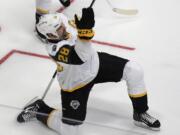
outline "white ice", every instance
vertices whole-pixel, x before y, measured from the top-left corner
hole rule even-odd
[[[94,7],[96,19],[96,23],[95,30],[96,34],[94,40],[119,44],[136,48],[134,51],[93,44],[95,49],[99,51],[103,51],[136,61],[141,64],[144,69],[145,75],[145,80],[147,87],[149,98],[150,113],[160,119],[162,126],[160,132],[156,132],[137,127],[133,124],[132,115],[132,106],[127,94],[126,86],[124,82],[116,83],[108,83],[95,86],[92,90],[88,104],[87,122],[84,127],[84,134],[99,135],[130,135],[139,133],[149,135],[153,134],[158,135],[180,135],[180,127],[180,91],[179,87],[180,79],[179,77],[180,73],[180,0],[152,0],[148,1],[138,0],[111,0],[114,6],[124,8],[138,8],[139,14],[135,16],[125,16],[114,13],[108,5],[105,0],[96,0]],[[36,121],[24,124],[20,124],[16,122],[16,117],[22,107],[31,99],[36,96],[41,97],[55,69],[54,63],[48,59],[41,58],[17,53],[15,53],[0,65],[0,134],[7,135],[54,135],[55,133]],[[45,55],[47,54],[43,45],[36,37],[34,33],[35,13],[35,0],[0,0],[0,24],[1,28],[0,37],[0,60],[10,51],[13,49]],[[60,89],[56,80],[45,98],[45,102],[54,107],[60,108],[61,104],[60,97]],[[73,19],[74,13],[80,14],[81,8],[89,5],[92,0],[77,0],[68,8],[63,12]],[[119,129],[119,130],[91,125],[93,123],[107,125]],[[59,8],[60,5],[54,7]]]

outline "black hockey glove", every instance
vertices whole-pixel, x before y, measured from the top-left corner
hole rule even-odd
[[[59,0],[64,7],[68,7],[70,4],[70,0]]]
[[[75,13],[74,19],[75,17],[75,22],[78,32],[78,36],[79,38],[84,40],[88,40],[92,39],[94,35],[94,31],[91,29],[94,27],[95,23],[94,17],[94,13],[92,8],[83,8],[82,11],[82,16],[80,20],[78,18],[76,14]]]

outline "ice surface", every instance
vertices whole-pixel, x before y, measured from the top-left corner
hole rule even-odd
[[[91,93],[88,105],[87,122],[106,125],[124,130],[119,130],[96,126],[86,123],[83,128],[84,134],[99,135],[128,135],[137,134],[134,132],[139,132],[148,135],[154,134],[161,135],[180,134],[179,126],[180,122],[179,113],[180,115],[180,109],[179,105],[180,101],[179,79],[180,71],[180,26],[179,28],[180,20],[180,1],[174,0],[159,0],[143,1],[141,0],[133,1],[127,0],[131,7],[138,8],[139,12],[138,16],[128,16],[118,15],[112,12],[110,8],[105,1],[97,0],[94,6],[96,21],[95,32],[96,30],[95,40],[119,44],[137,48],[133,51],[94,44],[95,49],[113,54],[134,60],[140,63],[144,69],[146,85],[148,90],[149,98],[150,113],[159,118],[162,124],[161,132],[155,132],[137,127],[133,124],[132,115],[132,109],[130,101],[127,95],[126,86],[124,82],[116,83],[109,83],[95,86]],[[1,105],[6,105],[18,108],[22,108],[26,102],[35,96],[42,96],[43,93],[55,69],[55,65],[48,59],[32,56],[17,53],[13,53],[5,62],[1,60],[8,52],[14,49],[40,54],[45,56],[47,55],[43,45],[35,36],[33,32],[34,28],[35,0],[30,0],[26,1],[22,0],[0,0],[0,25],[2,29],[0,33],[0,96],[0,133],[4,135],[51,135],[56,134],[36,121],[24,124],[20,124],[16,122],[16,117],[20,110],[14,108],[10,108]],[[59,88],[57,81],[55,81],[52,86],[45,100],[50,105],[59,108],[61,103],[60,99]],[[88,5],[92,1],[86,0],[77,0],[68,8],[63,12],[73,19],[74,13],[80,14],[81,8]],[[118,7],[122,7],[127,4],[124,3],[114,4]]]

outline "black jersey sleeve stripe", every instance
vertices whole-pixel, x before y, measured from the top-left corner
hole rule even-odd
[[[55,56],[51,56],[54,60],[65,63],[69,64],[78,65],[82,64],[84,63],[77,54],[74,48],[74,46],[67,45],[63,45],[57,52]]]

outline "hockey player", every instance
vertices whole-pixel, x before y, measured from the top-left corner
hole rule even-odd
[[[144,81],[143,75],[143,71],[139,64],[130,60],[112,55],[107,53],[100,52],[96,52],[93,48],[91,41],[94,35],[93,29],[95,22],[94,17],[94,13],[92,8],[84,8],[82,11],[82,16],[79,20],[75,14],[75,20],[76,28],[72,27],[68,22],[68,19],[62,13],[50,14],[45,15],[41,17],[39,23],[37,24],[37,28],[40,33],[45,36],[48,42],[46,45],[47,51],[49,55],[57,65],[57,78],[59,83],[61,87],[61,94],[62,110],[57,110],[49,106],[43,101],[40,99],[33,101],[27,105],[22,112],[18,115],[17,120],[19,122],[26,122],[34,118],[35,118],[43,123],[48,127],[54,130],[63,135],[74,135],[78,134],[78,129],[83,123],[86,117],[87,105],[88,97],[91,90],[94,85],[99,83],[112,82],[118,82],[122,80],[125,80],[127,84],[128,92],[130,98],[132,102],[133,110],[133,118],[136,125],[146,127],[153,130],[160,130],[160,124],[159,120],[153,117],[147,112],[148,110],[147,93]],[[62,117],[60,112],[60,111],[62,111]]]
[[[39,18],[43,15],[48,14],[53,11],[51,11],[52,2],[54,1],[50,0],[36,0],[36,13],[35,15],[36,19],[35,17],[36,21],[36,25],[39,21]],[[37,29],[38,28],[35,28],[37,33],[37,36],[41,41],[46,42],[45,38],[46,40],[45,36],[40,33],[39,32]],[[64,7],[68,7],[70,4],[70,0],[59,0]]]
[[[49,13],[51,9],[52,1],[53,0],[36,0],[36,23],[38,23],[39,18],[41,15]],[[70,0],[59,0],[61,4],[65,7],[68,7],[70,4]]]

